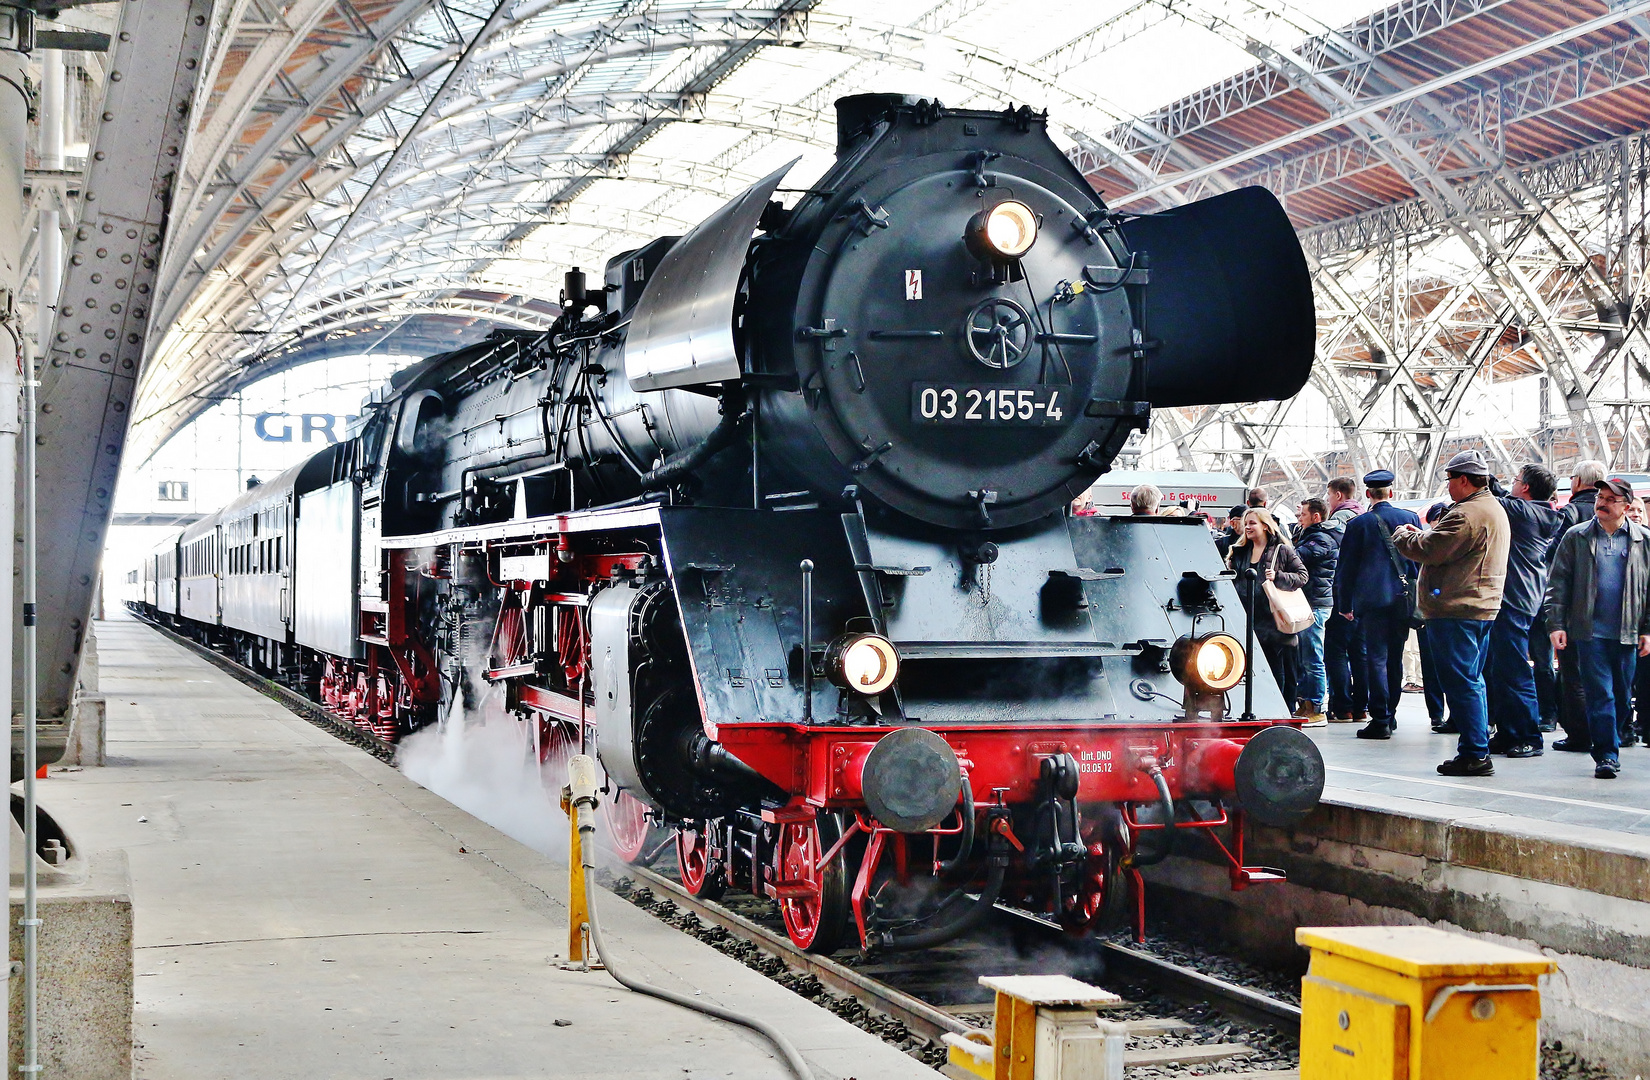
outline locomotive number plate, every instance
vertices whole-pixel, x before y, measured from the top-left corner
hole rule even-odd
[[[1004,426],[1045,426],[1066,423],[1070,417],[1070,386],[1015,387],[998,385],[957,385],[920,382],[912,385],[912,420],[926,424]]]

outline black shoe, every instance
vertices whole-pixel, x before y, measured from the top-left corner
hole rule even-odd
[[[1506,754],[1513,746],[1518,745],[1511,736],[1499,732],[1488,740],[1488,754]]]
[[[1557,730],[1557,725],[1556,721],[1542,721],[1538,726],[1538,730],[1543,733],[1551,733]]]
[[[1431,731],[1436,734],[1459,734],[1459,728],[1448,720],[1440,723],[1436,723],[1431,726]]]
[[[1356,732],[1356,737],[1361,739],[1384,740],[1390,739],[1392,730],[1391,725],[1386,721],[1374,720]]]
[[[1464,777],[1485,777],[1494,775],[1493,764],[1488,756],[1478,758],[1465,755],[1459,755],[1438,765],[1437,772],[1442,775]]]
[[[1503,752],[1506,757],[1514,759],[1530,758],[1543,755],[1544,750],[1542,745],[1535,743],[1523,743],[1509,747]]]
[[[1618,761],[1614,759],[1607,759],[1596,764],[1595,773],[1595,778],[1602,779],[1612,779],[1617,778],[1620,766]]]
[[[1629,747],[1638,745],[1639,739],[1636,733],[1629,733],[1619,739],[1619,747]]]
[[[1555,740],[1550,746],[1556,751],[1589,753],[1591,749],[1590,744],[1578,745],[1572,738]]]

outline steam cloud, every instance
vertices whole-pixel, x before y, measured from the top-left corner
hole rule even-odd
[[[532,749],[528,727],[511,717],[487,716],[487,710],[476,710],[481,716],[468,716],[456,707],[445,723],[416,732],[401,743],[397,753],[400,771],[413,781],[516,840],[544,854],[565,853],[567,822],[552,795],[566,781],[542,774]]]

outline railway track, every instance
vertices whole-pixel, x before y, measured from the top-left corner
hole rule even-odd
[[[750,944],[796,978],[811,979],[840,1000],[854,1001],[879,1022],[846,1016],[937,1067],[944,1060],[943,1037],[989,1029],[993,1002],[977,978],[984,974],[1059,972],[1094,981],[1119,979],[1276,1034],[1283,1045],[1298,1041],[1300,1007],[1269,995],[1113,941],[1090,941],[1076,948],[1058,925],[1022,911],[999,906],[997,935],[982,935],[911,954],[822,956],[799,949],[789,940],[769,902],[738,892],[718,903],[693,896],[675,880],[651,868],[631,865],[602,882],[609,891],[681,926],[680,912],[698,921],[682,928],[721,947],[727,937]],[[164,625],[142,619],[161,634],[336,737],[394,766],[395,747],[336,717],[311,699]],[[1199,1025],[1171,1017],[1136,1015],[1122,1020],[1136,1040],[1171,1042],[1128,1051],[1125,1064],[1164,1067],[1199,1066],[1250,1055],[1254,1049],[1246,1043],[1187,1043],[1183,1039]],[[993,943],[1005,937],[1017,942],[1017,947]]]
[[[249,668],[184,634],[135,612],[129,611],[129,615],[204,659],[246,685],[271,698],[307,720],[343,741],[362,748],[387,764],[394,765],[396,758],[395,746],[335,716],[318,703],[289,687]]]
[[[1203,1008],[1256,1030],[1239,1041],[1196,1041],[1200,1030],[1231,1030],[1160,1015],[1162,1002],[1125,1004],[1116,1015],[1138,1045],[1125,1053],[1125,1065],[1207,1069],[1212,1063],[1270,1056],[1278,1064],[1276,1051],[1298,1042],[1300,1007],[1270,995],[1115,942],[1091,941],[1075,946],[1058,926],[1009,908],[999,908],[999,925],[990,929],[1021,937],[1021,951],[1012,952],[975,938],[912,954],[819,956],[797,948],[778,927],[764,924],[768,903],[744,894],[729,894],[721,903],[694,897],[675,880],[657,870],[631,866],[606,884],[610,891],[649,909],[656,915],[722,948],[720,932],[749,942],[799,976],[810,976],[835,994],[853,1000],[933,1045],[949,1034],[962,1036],[991,1027],[992,1004],[977,977],[988,974],[1066,973],[1095,982],[1144,986],[1165,998]],[[684,914],[713,929],[708,935],[682,918]],[[938,1065],[938,1053],[915,1054]],[[1286,1061],[1281,1069],[1255,1068],[1260,1073],[1288,1070]],[[1252,1045],[1270,1041],[1270,1052]],[[1255,1039],[1254,1033],[1270,1033],[1271,1039]],[[1001,932],[980,936],[997,941]]]

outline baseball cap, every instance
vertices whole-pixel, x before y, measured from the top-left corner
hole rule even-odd
[[[1631,500],[1634,496],[1634,491],[1630,482],[1620,477],[1612,477],[1599,480],[1594,484],[1596,490],[1608,490],[1623,498]]]

